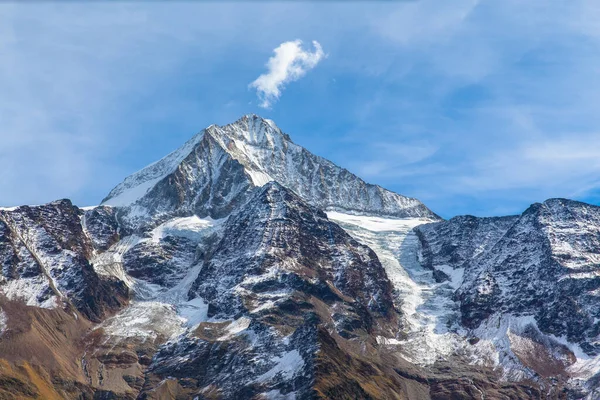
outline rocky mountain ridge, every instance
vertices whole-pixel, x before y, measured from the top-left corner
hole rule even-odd
[[[564,199],[552,199],[531,206],[520,216],[497,218],[458,217],[444,222],[416,227],[422,247],[421,254],[423,264],[439,273],[439,281],[449,279],[448,275],[460,271],[461,278],[454,296],[460,311],[462,325],[475,337],[485,336],[491,325],[506,324],[506,333],[518,335],[503,345],[508,358],[505,373],[538,380],[556,373],[571,377],[573,383],[580,384],[588,379],[594,380],[599,371],[597,362],[599,329],[598,306],[600,287],[598,255],[599,247],[600,207]]]
[[[208,127],[170,155],[123,180],[97,207],[79,209],[66,199],[41,206],[0,209],[0,398],[91,399],[442,399],[597,398],[600,366],[598,299],[600,247],[600,207],[559,199],[533,205],[520,216],[485,218],[463,216],[444,221],[418,201],[366,183],[345,170],[293,143],[272,121],[249,114],[230,125]]]
[[[324,210],[339,210],[352,213],[367,213],[398,218],[412,217],[439,218],[418,200],[399,195],[375,185],[371,185],[347,171],[297,145],[271,121],[250,114],[231,124],[220,127],[212,125],[195,136],[182,147],[161,160],[145,168],[129,177],[111,191],[101,204],[121,207],[120,216],[123,223],[134,227],[146,224],[158,217],[197,215],[203,217],[220,218],[227,215],[242,202],[249,191],[270,181],[276,181],[295,192],[308,202]]]

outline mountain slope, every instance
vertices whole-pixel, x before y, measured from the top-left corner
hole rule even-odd
[[[42,206],[30,207],[18,207],[10,211],[0,210],[0,258],[2,265],[2,286],[1,291],[8,300],[24,300],[29,305],[47,308],[56,308],[64,304],[72,306],[91,320],[97,322],[126,303],[128,295],[125,285],[116,279],[98,276],[88,261],[94,249],[92,244],[81,226],[82,211],[66,200],[62,200]]]
[[[446,275],[460,270],[462,276],[455,295],[460,310],[462,324],[470,330],[470,335],[492,343],[493,347],[506,357],[501,363],[509,376],[539,379],[569,376],[576,386],[598,374],[598,337],[600,333],[600,297],[600,207],[563,199],[552,199],[540,204],[534,204],[520,216],[502,218],[456,218],[449,221],[417,227],[422,246],[422,256],[427,266]],[[537,348],[537,353],[531,354],[531,348]],[[503,342],[502,337],[510,339]]]
[[[367,344],[372,331],[389,330],[398,316],[391,299],[391,286],[374,253],[354,240],[317,209],[309,206],[291,191],[276,183],[268,183],[264,187],[256,189],[248,202],[231,216],[223,226],[219,241],[215,243],[188,293],[190,301],[199,297],[208,305],[206,319],[176,343],[162,347],[149,368],[154,383],[170,377],[192,379],[201,392],[218,393],[225,398],[250,399],[261,393],[277,392],[287,398],[312,398],[319,360],[317,356],[321,341],[345,342],[349,339]],[[360,390],[362,382],[358,381],[344,383],[355,388],[339,387],[340,392]],[[390,384],[378,390],[391,391]],[[145,390],[155,390],[148,383]]]

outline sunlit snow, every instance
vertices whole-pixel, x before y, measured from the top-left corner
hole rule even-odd
[[[451,298],[454,288],[454,282],[437,283],[433,278],[432,271],[422,267],[417,260],[418,240],[412,229],[416,226],[432,221],[424,219],[389,219],[377,217],[352,215],[335,212],[327,212],[328,217],[339,224],[358,240],[372,248],[376,253],[395,289],[397,298],[401,301],[401,307],[405,321],[407,338],[403,340],[379,337],[378,341],[383,344],[396,345],[406,358],[416,363],[428,365],[445,356],[452,354],[461,338],[456,334],[449,331],[447,325],[456,315],[455,305]]]

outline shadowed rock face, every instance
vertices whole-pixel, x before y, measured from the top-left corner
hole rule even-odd
[[[329,221],[323,212],[307,204],[291,191],[276,183],[269,183],[256,191],[244,207],[229,218],[223,229],[223,236],[199,274],[190,291],[190,297],[200,296],[211,305],[213,315],[230,314],[243,308],[241,302],[234,308],[236,291],[262,295],[272,292],[291,292],[298,290],[312,295],[325,302],[349,298],[367,310],[385,316],[393,314],[392,287],[375,254],[367,247],[359,244],[337,225]]]
[[[120,237],[119,230],[119,226],[116,215],[117,211],[115,208],[98,206],[86,212],[82,218],[82,227],[92,243],[93,248],[99,252],[103,252],[107,250],[113,245],[119,241]]]
[[[582,359],[597,355],[600,228],[599,208],[565,200],[552,200],[533,206],[520,216],[496,218],[457,217],[447,221],[418,225],[440,219],[420,202],[376,187],[298,146],[271,121],[249,115],[230,125],[209,127],[172,154],[129,177],[109,193],[102,206],[81,210],[65,200],[39,206],[0,210],[0,398],[89,399],[485,399],[597,398],[597,378],[582,373]],[[343,228],[326,217],[335,213]]]
[[[92,321],[99,321],[125,304],[128,297],[128,290],[123,283],[111,277],[100,277],[94,270],[89,261],[93,251],[93,244],[84,233],[81,223],[82,212],[67,200],[61,200],[47,205],[31,207],[25,206],[10,211],[0,210],[0,251],[2,259],[2,279],[5,285],[4,293],[10,300],[24,300],[26,304],[51,307],[63,302],[72,304],[76,309]]]
[[[132,277],[165,287],[173,287],[186,275],[188,267],[196,261],[196,251],[197,243],[186,238],[169,236],[165,238],[158,243],[150,242],[143,242],[136,245],[127,252],[123,258],[123,265],[128,274]]]

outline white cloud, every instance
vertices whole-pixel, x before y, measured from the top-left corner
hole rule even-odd
[[[269,108],[281,95],[281,91],[287,83],[295,81],[304,76],[307,72],[315,67],[325,56],[321,45],[316,41],[312,42],[315,49],[314,52],[302,50],[302,40],[295,40],[282,43],[274,50],[275,55],[268,60],[267,64],[268,72],[259,76],[256,80],[251,83],[250,87],[256,89],[261,100],[260,106],[264,108]]]

